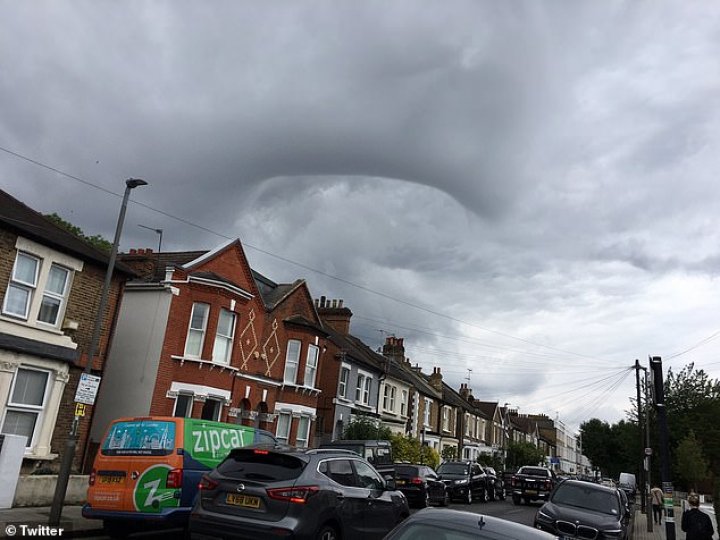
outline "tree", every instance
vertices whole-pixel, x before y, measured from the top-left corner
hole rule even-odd
[[[699,442],[696,438],[693,430],[690,430],[689,435],[682,440],[678,446],[676,452],[676,456],[677,468],[679,477],[687,482],[687,487],[697,492],[697,482],[708,477],[708,465],[703,455],[702,448]]]
[[[70,233],[78,237],[100,251],[108,253],[112,250],[112,242],[107,241],[106,239],[99,235],[88,236],[83,233],[82,229],[65,220],[55,213],[43,215],[45,218],[51,221],[56,225],[64,229]]]
[[[424,445],[417,439],[396,434],[392,434],[390,437],[393,453],[393,457],[396,462],[404,462],[429,465],[434,468],[438,467],[440,460],[439,454],[432,448]]]
[[[343,439],[348,440],[390,440],[392,434],[390,429],[384,426],[380,425],[379,421],[370,417],[361,416],[348,424],[343,433]]]
[[[456,459],[457,455],[457,447],[453,446],[447,446],[442,449],[441,455],[443,459],[447,461]]]
[[[506,464],[509,469],[516,469],[525,465],[537,465],[543,463],[545,458],[543,451],[532,444],[528,442],[517,442],[511,441],[508,446],[507,453],[507,459]]]

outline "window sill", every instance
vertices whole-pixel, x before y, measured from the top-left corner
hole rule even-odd
[[[218,363],[208,360],[198,359],[175,355],[171,355],[171,358],[179,362],[181,366],[186,362],[194,363],[198,363],[198,369],[202,369],[203,365],[208,366],[210,371],[214,369],[219,369],[221,372],[227,370],[231,372],[235,372],[239,371],[239,369],[228,364],[222,364]]]
[[[294,389],[297,394],[299,392],[303,394],[317,395],[321,393],[321,389],[302,385],[297,385],[292,383],[283,382],[281,386],[282,388],[286,388]]]
[[[31,451],[26,451],[23,457],[25,459],[35,460],[40,461],[51,461],[56,459],[60,454],[47,453],[49,454],[36,454]]]

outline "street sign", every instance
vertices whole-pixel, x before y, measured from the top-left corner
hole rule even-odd
[[[648,456],[652,456],[653,452],[652,448],[645,448],[645,455]]]
[[[93,405],[96,397],[101,378],[101,377],[86,373],[82,373],[77,389],[74,400],[75,402],[89,405]]]

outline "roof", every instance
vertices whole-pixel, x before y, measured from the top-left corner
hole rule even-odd
[[[56,224],[52,221],[0,189],[0,221],[6,229],[12,230],[18,234],[65,253],[71,254],[82,260],[100,265],[107,268],[110,258],[110,254],[97,249],[86,241]],[[116,261],[115,270],[133,276],[137,275],[131,268],[120,262]]]
[[[474,404],[478,408],[485,414],[486,414],[488,418],[494,418],[495,411],[498,409],[498,402],[488,402],[475,400]]]
[[[373,370],[382,372],[386,369],[387,359],[383,356],[375,352],[357,338],[353,336],[339,332],[329,325],[324,325],[324,329],[327,333],[329,338],[342,352],[364,366]]]

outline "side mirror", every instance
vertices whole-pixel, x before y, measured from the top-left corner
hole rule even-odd
[[[393,491],[396,490],[396,483],[395,479],[391,476],[390,477],[389,475],[384,477],[385,483],[385,490],[389,491]]]

